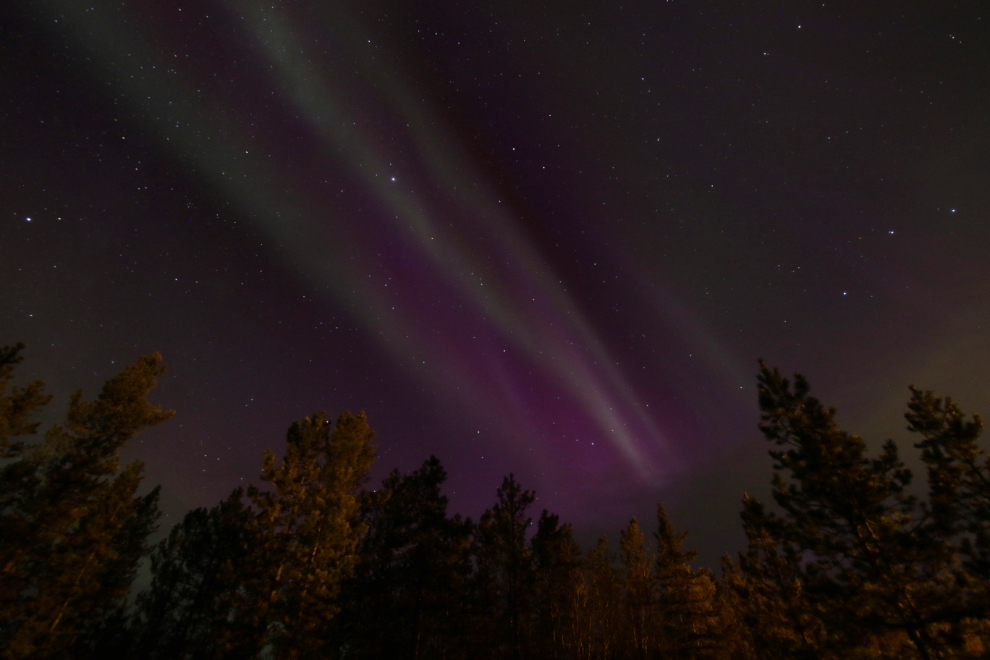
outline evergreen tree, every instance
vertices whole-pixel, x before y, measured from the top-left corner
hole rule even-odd
[[[561,658],[572,657],[575,652],[577,630],[576,611],[584,590],[583,577],[580,570],[582,555],[580,547],[574,539],[571,524],[559,524],[559,517],[544,510],[537,524],[537,530],[531,541],[531,548],[535,563],[535,590],[534,607],[536,611],[535,634],[536,639],[535,652],[538,658]]]
[[[718,657],[727,660],[746,660],[764,658],[770,660],[774,656],[757,654],[752,641],[752,636],[746,622],[747,603],[736,586],[745,580],[738,565],[727,552],[720,560],[721,573],[715,583],[714,607],[717,618],[717,633],[720,638]]]
[[[596,547],[589,552],[585,562],[585,572],[588,596],[583,602],[579,601],[583,606],[577,614],[587,622],[586,628],[587,636],[580,638],[583,642],[580,647],[581,652],[577,657],[603,660],[618,657],[622,650],[622,643],[625,639],[624,632],[624,605],[622,597],[622,581],[613,564],[607,536],[602,535],[597,542]]]
[[[484,512],[475,531],[475,553],[477,565],[477,585],[476,594],[480,601],[475,605],[487,615],[481,617],[481,627],[477,632],[478,654],[484,647],[496,657],[517,660],[526,656],[531,624],[532,593],[534,580],[532,552],[526,541],[526,532],[532,520],[525,513],[536,497],[531,491],[523,491],[511,473],[497,490],[498,502],[493,508]]]
[[[959,594],[953,574],[954,548],[939,537],[915,533],[918,525],[916,500],[905,493],[912,476],[900,461],[895,443],[888,441],[877,458],[867,458],[864,440],[841,430],[833,419],[835,413],[810,396],[808,382],[798,374],[792,387],[789,381],[761,363],[759,386],[762,431],[767,439],[786,449],[770,451],[775,463],[774,498],[785,514],[780,518],[769,515],[775,538],[787,551],[801,556],[801,578],[806,595],[829,619],[829,642],[840,647],[858,647],[869,641],[871,631],[879,629],[899,631],[909,638],[919,656],[925,660],[947,657],[950,645],[939,633]]]
[[[625,529],[620,532],[620,559],[625,570],[624,581],[625,621],[627,625],[625,641],[628,647],[629,658],[648,659],[657,652],[657,624],[654,593],[655,587],[655,578],[652,572],[655,557],[651,555],[645,541],[645,537],[634,517]]]
[[[244,579],[234,597],[233,627],[228,642],[233,657],[255,657],[268,647],[280,658],[320,657],[328,644],[326,623],[339,612],[337,597],[342,581],[351,576],[358,561],[357,545],[367,528],[353,521],[359,505],[358,490],[365,482],[376,451],[365,414],[342,413],[334,426],[323,412],[294,423],[289,429],[286,456],[277,465],[273,453],[266,450],[261,478],[272,485],[269,491],[252,486],[247,493],[258,512],[248,525],[252,553],[245,559]]]
[[[761,503],[747,495],[743,499],[742,521],[748,544],[747,552],[741,554],[738,568],[729,560],[723,563],[723,579],[738,597],[738,615],[742,621],[747,647],[752,649],[756,657],[773,660],[829,658],[825,646],[826,631],[817,610],[806,598],[802,583],[802,560],[800,549],[791,544],[783,544],[776,529],[781,520],[770,517]]]
[[[915,445],[922,449],[922,460],[927,464],[931,523],[928,532],[954,537],[961,536],[965,568],[980,581],[990,580],[990,460],[977,443],[984,427],[978,415],[967,421],[959,406],[950,399],[937,397],[929,391],[922,391],[911,387],[912,395],[906,415],[910,431],[920,434],[923,439]]]
[[[157,519],[157,490],[144,497],[135,496],[144,466],[136,460],[120,471],[118,451],[138,432],[166,420],[173,414],[149,403],[145,398],[163,372],[159,354],[143,357],[105,384],[97,401],[85,401],[79,391],[72,396],[65,424],[51,427],[40,444],[29,446],[5,441],[6,457],[16,459],[0,472],[3,509],[0,518],[0,579],[5,597],[0,602],[0,619],[9,631],[1,652],[3,658],[45,658],[60,654],[78,638],[97,630],[100,617],[121,608],[137,563],[144,551],[144,541]],[[37,410],[44,401],[37,383],[15,391],[5,404],[6,434],[35,430],[26,412]],[[5,349],[5,368],[11,365],[11,352]],[[9,370],[0,367],[0,374],[9,377]]]
[[[44,382],[34,381],[25,386],[15,386],[7,392],[14,375],[14,366],[22,362],[24,357],[21,353],[26,347],[22,342],[13,346],[0,346],[0,459],[17,459],[22,457],[27,447],[24,441],[14,439],[36,433],[39,423],[33,419],[51,400],[51,396],[44,393]],[[6,500],[0,499],[0,505],[6,509]]]
[[[123,477],[129,472],[133,483],[126,488],[117,489],[116,497],[132,497],[132,513],[118,526],[112,523],[112,512],[123,508],[124,502],[106,501],[100,524],[104,525],[112,552],[94,581],[99,585],[92,590],[95,594],[86,610],[87,614],[81,620],[69,655],[76,660],[91,658],[122,657],[127,654],[131,642],[127,628],[128,614],[126,610],[127,600],[141,561],[151,550],[146,540],[157,528],[160,486],[143,497],[133,498],[133,494],[140,481],[140,471],[132,465],[125,468]]]
[[[358,547],[361,559],[352,578],[343,584],[341,596],[345,608],[334,622],[335,635],[334,646],[339,654],[351,658],[428,658],[457,656],[459,646],[457,638],[463,631],[462,604],[465,597],[465,583],[471,571],[470,543],[471,521],[447,517],[448,498],[439,492],[447,476],[439,460],[431,456],[419,470],[405,476],[394,470],[374,493],[366,493],[358,519],[369,529]]]
[[[152,581],[149,589],[138,596],[132,629],[136,640],[133,656],[167,660],[185,658],[202,659],[220,657],[222,650],[220,643],[226,630],[232,597],[238,586],[238,573],[250,550],[246,526],[252,515],[242,500],[243,489],[237,489],[224,501],[210,509],[199,508],[189,512],[157,546],[151,556]]]
[[[905,417],[909,423],[908,429],[923,438],[915,445],[923,451],[921,457],[928,469],[929,500],[925,507],[926,523],[919,531],[929,538],[949,542],[961,553],[961,561],[954,571],[955,579],[962,587],[956,616],[952,617],[948,634],[961,646],[990,646],[988,633],[990,612],[990,459],[978,443],[983,427],[980,417],[974,415],[969,421],[954,400],[911,387],[912,394]]]
[[[39,425],[33,418],[51,401],[51,396],[45,394],[42,381],[35,381],[25,386],[10,387],[14,377],[15,366],[25,360],[21,352],[26,348],[24,344],[0,347],[0,461],[4,461],[0,469],[0,563],[0,649],[4,648],[19,622],[15,617],[17,610],[16,603],[22,600],[28,581],[23,565],[18,569],[16,558],[11,552],[13,548],[12,540],[21,537],[29,531],[31,520],[21,513],[29,506],[28,495],[37,487],[39,455],[30,451],[31,445],[21,438],[35,434]]]
[[[716,613],[714,609],[715,587],[712,573],[708,569],[692,570],[689,564],[696,558],[697,552],[684,550],[683,545],[688,532],[676,532],[662,504],[658,502],[657,507],[658,531],[655,535],[657,543],[657,552],[654,563],[654,579],[658,593],[657,599],[661,636],[659,643],[664,650],[663,656],[670,658],[710,658],[717,656],[718,648]]]

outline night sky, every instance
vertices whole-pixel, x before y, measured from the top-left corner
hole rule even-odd
[[[179,413],[126,452],[147,462],[147,485],[163,484],[164,530],[190,508],[215,504],[235,486],[257,480],[263,448],[281,451],[289,422],[316,411],[366,410],[377,437],[376,481],[393,468],[412,470],[434,453],[448,469],[451,509],[477,519],[508,472],[538,494],[537,504],[574,523],[581,539],[618,531],[634,515],[647,519],[661,497],[707,562],[742,545],[737,503],[744,491],[766,498],[771,474],[766,444],[757,430],[756,359],[808,375],[817,396],[839,409],[839,422],[876,445],[890,436],[911,447],[902,416],[910,383],[954,396],[968,412],[990,413],[990,6],[980,2],[563,2],[392,0],[283,2],[14,0],[0,9],[0,343],[29,343],[22,376],[44,378],[55,393],[58,414],[76,386],[95,396],[100,384],[140,354],[161,350],[170,369],[152,398]]]

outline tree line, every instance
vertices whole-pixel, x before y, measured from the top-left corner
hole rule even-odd
[[[606,535],[586,554],[575,540],[571,526],[544,509],[533,521],[535,495],[509,475],[497,490],[497,502],[476,521],[448,513],[444,468],[434,456],[408,475],[394,471],[374,490],[366,486],[376,451],[365,414],[313,415],[290,425],[283,457],[264,452],[258,486],[237,489],[215,507],[192,510],[153,548],[147,540],[157,527],[159,490],[138,496],[143,464],[120,465],[119,450],[139,432],[163,422],[173,414],[146,400],[163,370],[161,355],[144,356],[107,382],[95,401],[73,394],[63,423],[50,426],[38,440],[38,417],[50,401],[41,382],[12,385],[24,345],[0,348],[0,658],[117,658],[249,660],[258,658],[405,659],[623,659],[980,658],[990,654],[990,460],[978,443],[983,425],[978,416],[966,417],[954,401],[911,387],[906,419],[926,471],[927,492],[922,498],[908,492],[912,477],[891,440],[872,456],[861,438],[838,428],[832,410],[813,397],[805,377],[786,378],[761,362],[758,380],[761,431],[772,447],[774,508],[744,495],[740,515],[749,546],[736,557],[724,556],[719,572],[691,566],[696,554],[685,548],[687,532],[676,529],[661,503],[645,531],[634,518],[623,528],[615,550]],[[131,587],[142,561],[150,556],[151,585],[131,599]]]

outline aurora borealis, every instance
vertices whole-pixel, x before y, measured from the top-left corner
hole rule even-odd
[[[366,410],[379,438],[378,476],[395,467],[408,471],[435,453],[447,467],[453,509],[476,518],[508,472],[582,533],[613,532],[662,496],[710,558],[738,543],[734,517],[741,490],[765,494],[770,470],[756,428],[755,359],[806,373],[822,399],[840,409],[840,421],[874,441],[907,438],[901,416],[909,382],[952,395],[971,412],[986,412],[990,396],[988,234],[990,230],[990,13],[978,3],[762,3],[690,2],[588,3],[334,2],[76,2],[23,1],[1,9],[0,110],[0,343],[29,343],[25,375],[44,378],[60,398],[77,385],[90,391],[136,355],[159,349],[170,370],[155,399],[179,414],[130,450],[148,463],[147,483],[163,485],[163,506],[172,519],[256,478],[263,447],[280,449],[288,422],[317,410]]]

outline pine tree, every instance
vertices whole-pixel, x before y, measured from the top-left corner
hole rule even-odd
[[[140,482],[140,471],[129,465],[124,470],[125,481],[133,480],[126,488],[119,488],[113,497],[132,498],[131,503],[107,501],[99,524],[104,525],[112,552],[106,559],[101,570],[92,581],[94,594],[87,607],[83,608],[77,602],[76,609],[86,609],[87,614],[80,619],[75,640],[69,655],[75,660],[91,658],[121,657],[129,651],[131,641],[127,627],[127,601],[141,561],[152,550],[146,540],[156,530],[160,513],[158,507],[160,487],[141,497],[132,497]],[[124,508],[129,503],[132,513],[125,517],[123,525],[114,525],[112,512]]]
[[[466,580],[471,572],[470,539],[472,524],[458,517],[447,518],[448,499],[439,491],[447,476],[438,459],[431,456],[420,469],[404,476],[394,470],[374,492],[365,494],[358,520],[369,529],[358,547],[361,559],[352,578],[344,583],[340,600],[347,605],[336,620],[334,646],[340,654],[353,658],[418,658],[451,657],[461,645],[457,639],[463,628],[462,614]]]
[[[708,569],[692,570],[689,564],[696,558],[697,552],[683,550],[683,544],[689,532],[676,532],[662,504],[658,502],[657,507],[658,530],[655,536],[657,543],[657,552],[654,564],[654,579],[658,593],[657,606],[661,639],[659,643],[663,648],[665,658],[714,658],[718,653],[717,622],[714,608],[715,586],[712,574]]]
[[[0,604],[0,618],[11,631],[2,652],[3,659],[52,657],[68,647],[102,615],[121,608],[146,539],[157,518],[157,490],[145,497],[136,497],[143,466],[138,460],[119,471],[119,449],[136,434],[167,419],[173,414],[149,403],[146,397],[164,371],[159,354],[143,357],[105,384],[97,401],[85,401],[79,391],[72,396],[65,424],[51,427],[40,445],[25,446],[7,442],[7,451],[16,451],[15,460],[0,472],[0,493],[4,493],[0,541],[0,580],[5,595]],[[8,428],[34,431],[22,411],[39,407],[41,387],[34,384],[13,394],[21,402],[7,408]]]
[[[806,598],[802,583],[802,558],[798,547],[780,542],[777,529],[779,518],[770,517],[761,503],[747,495],[743,499],[742,521],[748,544],[747,552],[741,554],[738,569],[731,560],[723,563],[723,580],[739,598],[737,615],[742,621],[747,647],[752,649],[756,657],[771,660],[803,659],[810,660],[830,657],[825,650],[826,631],[817,610]]]
[[[931,392],[911,387],[911,398],[905,416],[909,423],[908,429],[923,438],[915,446],[922,450],[921,460],[927,465],[929,500],[925,507],[927,521],[920,531],[931,539],[944,540],[961,553],[961,561],[954,571],[956,582],[963,586],[960,592],[961,598],[949,634],[959,638],[959,645],[990,648],[989,622],[990,612],[990,458],[978,444],[983,428],[982,419],[975,415],[968,421],[958,405],[950,398],[937,397]]]
[[[637,520],[634,517],[620,534],[620,560],[625,569],[624,582],[625,620],[628,626],[626,643],[628,644],[630,657],[644,659],[649,658],[657,652],[655,594],[655,581],[652,569],[655,558],[650,553]]]
[[[186,514],[183,519],[155,549],[151,556],[152,581],[149,589],[138,596],[132,627],[136,642],[131,655],[144,658],[166,659],[219,657],[233,595],[238,587],[238,572],[250,550],[247,528],[251,515],[242,500],[243,489],[236,489],[227,499],[211,509],[198,508]]]
[[[544,510],[537,524],[537,530],[530,543],[535,565],[535,583],[534,608],[536,612],[535,632],[537,657],[552,659],[571,657],[575,652],[576,612],[584,587],[581,566],[582,553],[580,547],[573,537],[571,524],[560,524],[559,517]]]
[[[27,347],[23,344],[0,347],[0,461],[5,461],[0,470],[0,649],[4,648],[19,622],[15,617],[18,611],[16,604],[23,599],[28,580],[24,565],[18,567],[15,556],[11,554],[14,547],[12,540],[23,537],[28,532],[31,520],[22,513],[29,504],[29,495],[37,486],[39,456],[23,438],[35,434],[39,425],[33,418],[51,401],[51,396],[45,394],[42,381],[35,381],[25,386],[9,387],[14,377],[15,366],[25,360],[21,352]]]
[[[342,413],[334,426],[323,412],[294,423],[289,429],[286,456],[277,465],[273,453],[266,450],[261,478],[272,485],[269,491],[252,486],[247,493],[258,512],[248,526],[252,553],[245,561],[244,580],[234,599],[234,629],[228,641],[234,657],[255,657],[268,647],[280,658],[318,657],[329,643],[327,622],[339,612],[337,597],[342,581],[351,576],[358,561],[357,545],[367,528],[353,522],[359,504],[358,491],[365,482],[376,451],[372,441],[374,435],[363,414]]]
[[[747,604],[744,597],[737,588],[745,579],[737,562],[727,552],[720,560],[720,573],[715,583],[714,607],[717,618],[718,633],[720,640],[718,657],[727,660],[755,660],[762,657],[771,660],[774,656],[757,654],[752,641],[752,636],[746,622]]]
[[[929,391],[923,391],[913,388],[908,411],[905,416],[909,423],[909,430],[922,435],[922,440],[915,445],[922,450],[922,459],[928,467],[929,496],[932,525],[929,531],[953,537],[961,534],[966,569],[982,581],[990,579],[990,459],[977,443],[984,427],[978,415],[968,422],[958,405],[950,399],[937,397]]]
[[[618,657],[624,637],[624,605],[622,597],[622,579],[614,567],[607,535],[602,535],[593,549],[588,553],[584,565],[584,570],[587,587],[587,597],[582,603],[578,615],[585,619],[587,633],[579,657],[602,659]]]
[[[526,514],[536,495],[521,488],[511,473],[497,490],[498,503],[484,512],[476,529],[475,550],[477,565],[477,608],[486,610],[487,616],[482,617],[483,628],[478,632],[480,647],[486,648],[496,656],[516,660],[526,656],[530,636],[534,574],[531,549],[526,542],[526,532],[532,520]]]
[[[34,417],[50,402],[52,396],[44,394],[44,382],[35,381],[25,386],[14,387],[7,392],[14,375],[14,366],[22,362],[25,358],[20,354],[26,347],[22,342],[13,346],[0,347],[0,459],[8,460],[21,458],[27,448],[26,442],[14,439],[36,433],[39,423],[34,421]],[[6,509],[6,500],[0,499],[0,506]]]
[[[958,594],[952,569],[955,560],[953,548],[938,537],[916,534],[918,503],[905,493],[912,476],[900,461],[895,443],[888,441],[877,458],[867,458],[864,440],[841,430],[833,419],[835,413],[810,396],[808,382],[796,375],[793,390],[789,381],[761,363],[759,386],[762,431],[767,439],[786,449],[770,451],[775,462],[774,497],[784,514],[779,519],[771,515],[773,534],[782,547],[802,557],[801,578],[806,595],[828,618],[830,643],[851,648],[869,641],[872,630],[898,630],[909,638],[919,656],[925,660],[947,657],[948,643],[939,635],[947,614],[955,607]]]

